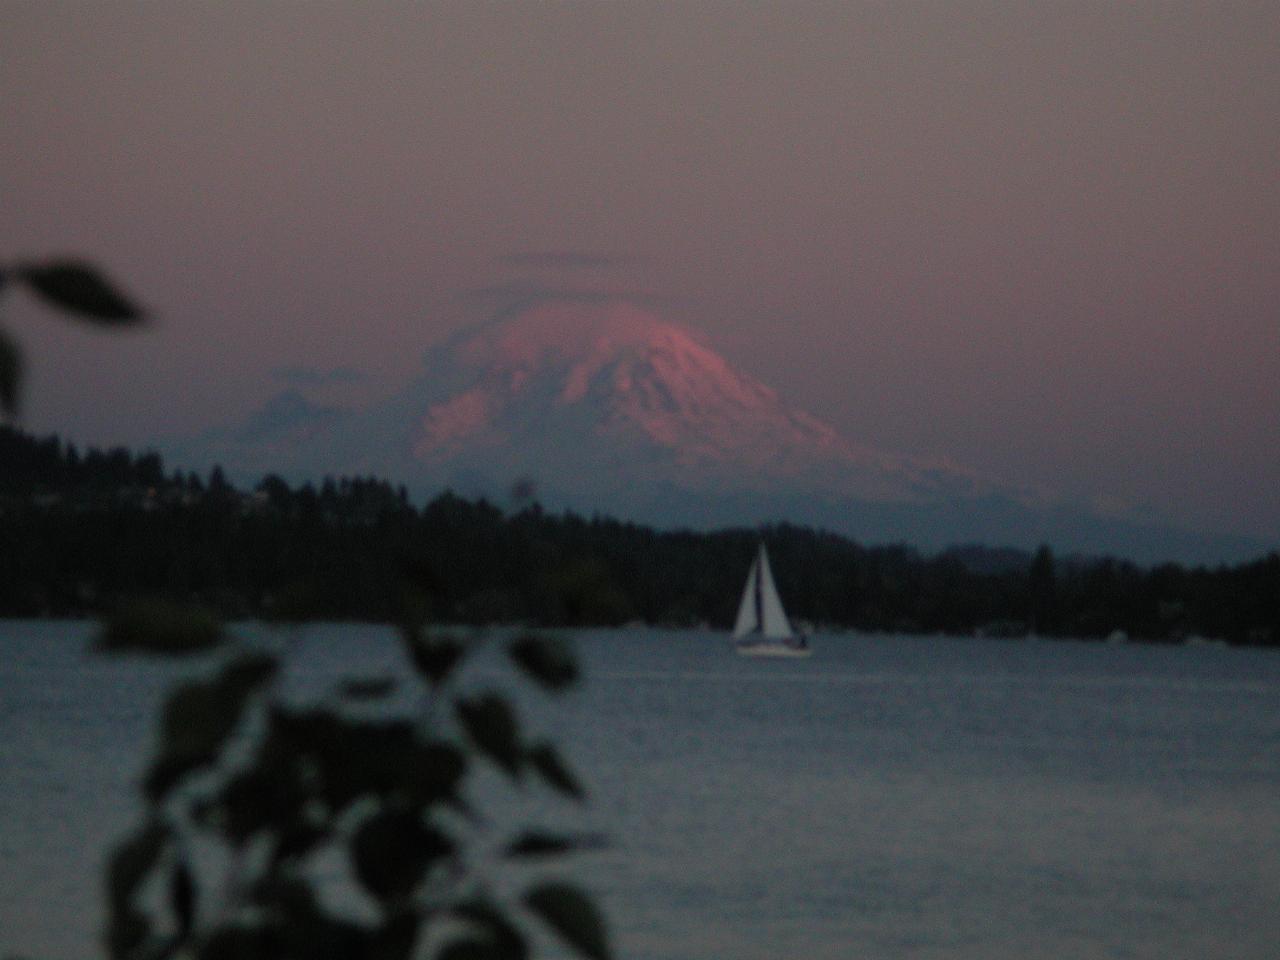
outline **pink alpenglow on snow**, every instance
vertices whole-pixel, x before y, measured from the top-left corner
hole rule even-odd
[[[523,445],[521,433],[536,430],[547,452],[547,463],[525,462],[529,470],[553,471],[557,446],[600,446],[600,463],[616,465],[615,484],[629,483],[623,450],[633,449],[637,464],[662,459],[690,485],[698,485],[698,471],[741,471],[740,484],[753,485],[826,473],[835,492],[871,499],[905,499],[919,494],[931,475],[947,471],[942,465],[927,466],[852,445],[816,417],[787,407],[772,389],[734,368],[698,336],[630,302],[549,301],[523,309],[454,343],[433,365],[436,371],[452,366],[472,375],[466,389],[427,404],[417,421],[413,451],[426,468],[466,454],[467,443],[490,450],[505,442],[507,454]]]

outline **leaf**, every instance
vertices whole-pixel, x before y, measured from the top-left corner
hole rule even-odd
[[[585,799],[585,791],[580,782],[561,757],[552,744],[544,742],[530,749],[526,756],[545,782],[562,794],[580,801]]]
[[[166,752],[178,756],[194,756],[216,751],[238,723],[245,703],[255,687],[267,679],[274,670],[274,660],[254,657],[236,661],[226,667],[223,672],[211,681],[186,684],[172,694],[164,709],[161,729]]]
[[[519,741],[518,725],[512,708],[504,698],[494,693],[489,693],[457,701],[456,712],[463,729],[474,744],[513,778],[519,779],[522,756]]]
[[[493,903],[478,897],[453,906],[451,913],[474,928],[478,943],[484,943],[490,952],[486,955],[506,960],[524,960],[528,955],[528,946],[520,930]]]
[[[376,677],[378,678],[353,679],[343,682],[340,688],[341,695],[346,698],[356,700],[369,700],[382,699],[388,696],[395,690],[396,684],[395,679],[388,677]]]
[[[257,766],[230,777],[215,795],[193,806],[193,820],[203,827],[220,832],[235,848],[243,845],[254,833],[276,817],[274,790],[267,771]]]
[[[0,329],[0,413],[15,415],[20,411],[20,395],[23,373],[21,351],[16,342]]]
[[[196,903],[196,886],[192,875],[185,862],[180,861],[175,864],[170,881],[170,904],[173,910],[177,926],[177,934],[180,941],[185,941],[190,935],[194,926]]]
[[[404,909],[395,913],[373,932],[368,945],[365,960],[410,960],[414,955],[422,918],[416,910]]]
[[[140,322],[143,316],[142,311],[106,280],[97,269],[86,263],[74,260],[61,260],[38,265],[22,265],[17,270],[17,276],[42,298],[54,306],[90,321],[108,325],[122,325]]]
[[[317,767],[320,794],[332,810],[340,811],[360,797],[371,795],[420,807],[455,799],[468,759],[455,745],[421,739],[413,725],[403,721],[380,722],[362,721],[317,710],[294,713],[277,710],[272,716],[268,742],[278,755],[302,757]]]
[[[198,954],[199,960],[265,960],[272,956],[268,936],[261,928],[224,925],[213,932],[204,943]]]
[[[315,892],[307,881],[294,874],[285,872],[263,874],[250,885],[246,893],[248,901],[258,907],[266,908],[266,912],[294,920],[302,919],[311,920],[319,916],[320,911]]]
[[[369,960],[368,947],[374,930],[358,923],[327,913],[308,879],[276,872],[263,876],[246,891],[249,902],[261,909],[246,912],[262,917],[268,924],[264,930],[265,960],[283,960],[287,958],[321,958],[325,960]]]
[[[418,635],[413,631],[406,631],[404,637],[413,665],[420,675],[433,686],[440,686],[461,662],[465,654],[465,648],[460,642],[450,639],[435,639]]]
[[[119,844],[111,856],[107,868],[108,895],[114,912],[123,913],[129,910],[135,893],[159,859],[170,836],[168,829],[158,821],[152,820],[137,833]]]
[[[549,690],[562,691],[578,681],[578,667],[568,644],[559,638],[549,637],[526,636],[515,640],[508,646],[508,654],[512,660],[524,673]]]
[[[603,920],[593,903],[576,888],[568,884],[552,883],[536,888],[525,895],[524,903],[573,948],[593,960],[609,960],[610,954]]]
[[[403,899],[413,891],[433,863],[452,854],[455,848],[453,841],[439,830],[423,822],[421,817],[410,811],[382,811],[369,819],[359,828],[351,842],[351,852],[356,875],[368,890],[385,903]]]
[[[210,611],[201,606],[162,600],[140,600],[124,604],[104,623],[97,640],[98,649],[110,653],[136,653],[166,655],[186,655],[206,652],[220,645],[226,639],[221,623]]]
[[[175,691],[166,702],[161,719],[161,755],[148,776],[147,788],[152,800],[158,800],[187,772],[212,762],[225,741],[238,725],[247,702],[256,688],[274,675],[277,665],[273,657],[251,654],[230,662],[213,681],[186,684]]]
[[[604,838],[597,835],[587,835],[571,836],[552,834],[539,831],[529,831],[522,834],[506,846],[503,852],[507,858],[530,858],[556,856],[576,851],[591,849],[598,849],[606,845]]]
[[[305,824],[293,824],[277,832],[277,845],[272,854],[272,864],[276,865],[303,858],[328,838],[331,832],[330,827]]]
[[[241,847],[259,831],[266,831],[275,838],[274,861],[278,862],[304,855],[325,837],[325,830],[318,824],[307,821],[302,810],[309,797],[298,776],[298,760],[272,747],[264,747],[253,766],[227,779],[219,792],[211,798],[205,811],[198,811],[198,822],[217,830],[234,847]]]
[[[106,934],[106,943],[109,957],[113,960],[127,960],[138,955],[138,948],[151,937],[151,924],[146,916],[131,906],[113,914],[108,922]]]
[[[435,960],[512,960],[509,955],[505,953],[493,941],[476,937],[465,937],[452,940],[440,949],[435,956]]]
[[[402,769],[399,786],[410,802],[422,805],[428,805],[444,800],[456,799],[459,786],[467,770],[467,757],[455,745],[440,742],[436,743],[419,743],[415,745],[412,762],[407,769]]]
[[[260,653],[247,653],[239,656],[226,665],[218,681],[228,696],[243,697],[259,686],[269,681],[276,675],[279,665],[275,657]]]

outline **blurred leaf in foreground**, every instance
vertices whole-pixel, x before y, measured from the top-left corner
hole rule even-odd
[[[22,361],[21,352],[15,341],[0,329],[0,413],[12,415],[18,413],[20,402],[20,391],[22,376]]]
[[[490,693],[459,700],[456,705],[457,716],[469,739],[483,752],[513,778],[519,778],[522,759],[518,723],[510,704],[501,696]]]
[[[471,957],[480,960],[525,960],[530,954],[524,935],[495,904],[482,897],[477,897],[455,905],[451,912],[454,917],[464,921],[471,930],[471,936],[453,942],[438,956],[436,960],[466,960]]]
[[[216,759],[228,738],[237,727],[254,692],[276,674],[277,664],[271,657],[248,654],[228,664],[212,681],[190,683],[180,687],[171,694],[164,707],[161,723],[161,755],[153,765],[146,784],[152,800],[159,800],[188,771],[208,765]]]
[[[609,960],[610,954],[603,920],[590,899],[573,886],[560,883],[551,883],[536,888],[525,895],[525,904],[569,944],[580,953],[592,960]]]
[[[541,831],[527,831],[515,839],[504,848],[504,856],[511,858],[530,858],[553,857],[577,851],[596,850],[606,846],[606,840],[600,835],[565,835],[553,834]]]
[[[351,678],[343,681],[339,687],[341,695],[352,700],[381,700],[393,694],[397,685],[393,677],[371,677],[369,678]]]
[[[547,742],[533,746],[525,756],[546,783],[563,795],[580,801],[585,799],[585,791],[578,779],[552,744]]]
[[[89,321],[107,325],[121,325],[137,323],[143,319],[143,312],[114,286],[95,268],[84,262],[69,259],[48,262],[43,264],[27,264],[19,266],[15,272],[38,296],[57,308],[77,315]]]
[[[571,686],[578,680],[577,664],[567,644],[559,638],[526,636],[513,641],[508,648],[508,653],[513,662],[528,676],[547,689],[559,692]]]
[[[158,821],[150,821],[136,834],[120,843],[109,858],[107,869],[108,897],[115,909],[121,912],[132,905],[136,892],[158,861],[169,838],[169,829]]]
[[[504,878],[605,844],[598,836],[533,828],[501,831],[508,839],[495,858],[477,856],[494,826],[475,802],[473,772],[483,756],[518,783],[527,769],[565,796],[582,799],[582,788],[549,740],[526,743],[512,699],[493,689],[452,693],[445,681],[476,646],[414,630],[403,632],[415,671],[407,676],[340,674],[318,701],[296,701],[281,678],[290,658],[228,635],[203,608],[155,601],[129,604],[102,627],[100,650],[168,656],[216,651],[216,663],[196,660],[202,674],[172,687],[160,712],[157,755],[143,780],[150,820],[116,849],[108,868],[107,948],[112,960],[286,960],[293,957],[363,957],[372,960],[529,960],[531,925],[541,923],[586,960],[608,960],[603,918],[585,894],[560,882],[517,886]],[[578,677],[570,647],[532,639],[511,653],[524,675],[556,690]],[[356,884],[378,907],[373,923],[329,910],[324,899],[334,882]],[[218,849],[222,857],[192,857],[191,851]]]
[[[461,662],[466,652],[464,647],[459,641],[444,637],[427,637],[417,630],[404,630],[403,641],[408,649],[411,661],[419,674],[433,686],[438,687],[443,683]]]

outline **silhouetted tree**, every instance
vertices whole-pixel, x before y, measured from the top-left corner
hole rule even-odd
[[[1028,574],[1030,601],[1030,622],[1034,633],[1051,633],[1056,625],[1054,621],[1056,602],[1056,577],[1054,557],[1051,549],[1046,545],[1041,545],[1037,550],[1031,562]]]

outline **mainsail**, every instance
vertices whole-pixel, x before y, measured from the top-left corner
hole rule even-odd
[[[750,569],[735,622],[734,637],[739,639],[752,634],[767,639],[782,640],[792,638],[795,634],[783,608],[772,574],[766,550],[762,543]]]
[[[752,563],[740,603],[733,632],[734,638],[740,638],[757,631],[761,622],[759,596],[759,561],[758,556]]]

